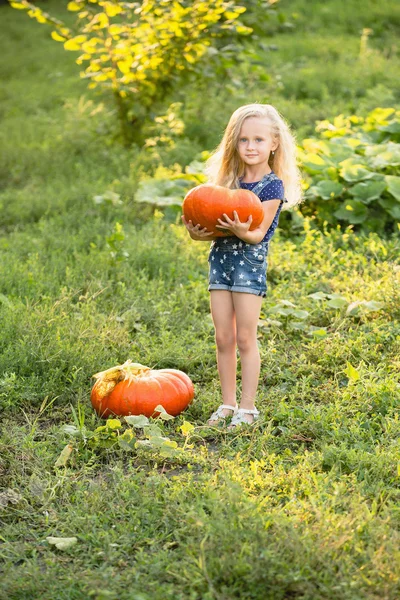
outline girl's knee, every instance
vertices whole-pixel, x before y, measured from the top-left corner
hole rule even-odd
[[[232,350],[236,345],[236,340],[235,335],[231,332],[216,332],[215,339],[216,339],[216,343],[218,350],[222,352]]]
[[[237,336],[237,345],[240,352],[247,352],[257,347],[257,339],[254,335],[247,332],[239,332]]]

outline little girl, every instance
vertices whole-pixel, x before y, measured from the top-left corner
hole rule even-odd
[[[212,241],[209,257],[209,285],[211,312],[214,324],[217,350],[217,362],[222,392],[222,403],[208,420],[208,425],[215,425],[233,414],[229,429],[245,423],[252,423],[260,416],[255,404],[260,371],[260,356],[257,341],[257,328],[262,301],[267,291],[266,276],[268,247],[278,223],[284,202],[288,208],[301,202],[300,173],[296,164],[296,150],[295,139],[284,119],[272,105],[248,104],[239,108],[232,114],[220,145],[207,161],[206,171],[210,183],[231,188],[242,188],[252,190],[263,202],[264,218],[260,226],[250,231],[252,217],[241,223],[235,211],[231,220],[225,213],[218,220],[220,230],[230,233],[228,237],[216,238]],[[212,233],[181,217],[192,239],[199,241],[212,239]],[[236,374],[237,362],[236,345],[241,359],[242,387],[240,407],[236,403]]]

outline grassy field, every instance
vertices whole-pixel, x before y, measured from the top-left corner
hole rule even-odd
[[[278,230],[270,247],[267,296],[263,307],[259,337],[262,365],[258,403],[261,416],[255,427],[234,432],[205,428],[204,423],[220,401],[212,323],[209,316],[207,280],[207,244],[191,243],[182,226],[134,202],[138,183],[158,168],[184,165],[217,142],[230,110],[245,101],[263,100],[276,104],[293,124],[299,139],[314,132],[315,120],[394,104],[398,99],[393,82],[400,63],[395,47],[396,3],[364,2],[361,15],[356,2],[309,3],[296,0],[280,3],[295,28],[272,28],[268,42],[279,48],[267,54],[271,82],[262,85],[250,79],[250,90],[228,91],[206,110],[190,95],[182,110],[186,133],[158,152],[124,148],[112,140],[115,126],[114,106],[87,91],[69,54],[51,40],[48,31],[18,12],[1,5],[0,174],[0,408],[0,598],[6,600],[70,600],[92,598],[99,600],[397,600],[400,596],[400,428],[398,412],[400,397],[400,269],[398,236],[356,235],[349,230],[318,231],[309,217],[298,237],[289,236]],[[128,430],[142,443],[147,430],[126,424],[94,433],[104,422],[96,417],[90,405],[91,374],[129,359],[157,368],[176,367],[188,373],[196,386],[196,400],[183,414],[171,421],[156,420],[160,432],[178,446],[159,449],[142,444],[127,450],[118,440]],[[368,52],[360,57],[361,29],[372,27]],[[74,448],[65,467],[54,465],[68,442]],[[76,544],[60,550],[50,538],[76,538]],[[45,4],[61,16],[63,6],[53,0]]]

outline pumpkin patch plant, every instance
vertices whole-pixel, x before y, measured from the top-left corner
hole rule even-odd
[[[91,402],[98,415],[103,418],[113,415],[123,416],[134,415],[157,416],[160,412],[155,410],[160,404],[169,415],[178,416],[190,403],[194,397],[194,386],[188,375],[179,370],[173,369],[154,370],[146,366],[127,360],[123,365],[119,365],[93,375],[96,380],[91,393]]]
[[[189,191],[185,197],[183,204],[183,212],[184,216],[187,221],[191,220],[194,225],[199,225],[214,233],[214,237],[222,237],[232,234],[217,229],[218,222],[217,219],[222,217],[225,212],[230,219],[234,219],[233,210],[237,212],[240,221],[246,222],[251,214],[253,219],[250,228],[252,230],[259,226],[263,220],[264,215],[261,201],[252,191],[243,189],[231,189],[216,185],[210,184],[202,184]]]

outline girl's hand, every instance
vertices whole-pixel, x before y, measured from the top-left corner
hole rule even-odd
[[[210,232],[205,228],[200,228],[200,225],[193,226],[193,224],[191,220],[187,221],[186,220],[184,216],[182,214],[182,220],[188,231],[192,238],[193,237],[199,239],[206,239],[215,234],[212,233],[214,232]]]
[[[252,216],[251,214],[246,222],[241,222],[236,211],[233,212],[234,220],[231,220],[224,212],[223,216],[225,221],[218,219],[219,225],[215,226],[219,229],[229,230],[235,235],[240,238],[248,232],[252,222]]]

